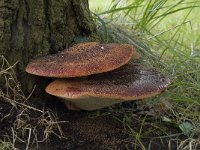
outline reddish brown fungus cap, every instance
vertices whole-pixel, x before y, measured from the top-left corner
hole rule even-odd
[[[83,79],[58,79],[53,82],[46,88],[46,92],[53,95],[70,101],[80,108],[88,110],[92,110],[108,106],[112,104],[117,103],[124,101],[131,100],[141,99],[153,96],[162,92],[169,85],[170,81],[167,77],[153,70],[149,69],[145,69],[144,66],[136,64],[128,64],[114,71],[100,74],[89,76]],[[101,98],[96,101],[96,105],[91,105],[94,97]],[[80,99],[82,99],[82,103],[87,102],[87,104],[79,106],[79,103],[81,103]],[[106,99],[113,99],[106,104]],[[91,99],[87,101],[85,99]]]
[[[139,59],[139,55],[133,46],[128,44],[116,44],[112,43],[108,44],[101,44],[97,42],[88,42],[86,43],[81,43],[73,46],[57,54],[51,55],[36,59],[30,62],[26,68],[26,72],[37,75],[41,76],[52,77],[62,78],[73,77],[77,77],[90,75],[109,71],[113,70],[125,64],[130,60],[132,56]]]

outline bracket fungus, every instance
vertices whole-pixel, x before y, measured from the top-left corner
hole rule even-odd
[[[41,76],[50,77],[63,78],[74,77],[78,77],[110,71],[120,67],[126,64],[132,57],[139,58],[140,56],[132,45],[128,44],[117,44],[113,43],[107,44],[101,44],[97,42],[89,42],[77,44],[59,53],[45,56],[31,61],[26,68],[26,72],[36,75]]]
[[[62,99],[69,108],[74,109],[69,105],[85,110],[93,110],[103,108],[118,103],[131,100],[144,99],[161,93],[170,84],[170,80],[166,77],[155,71],[146,67],[142,64],[132,62],[140,57],[140,56],[132,45],[128,44],[119,44],[113,43],[105,44],[101,44],[97,42],[88,42],[77,44],[57,54],[50,55],[33,60],[29,63],[26,69],[26,72],[40,76],[60,78],[65,78],[63,79],[57,79],[48,85],[46,89],[46,92]],[[86,76],[85,79],[81,77]]]
[[[157,95],[167,88],[170,82],[168,78],[153,70],[149,69],[145,69],[144,66],[130,63],[120,68],[110,72],[89,76],[86,78],[62,79],[58,79],[49,84],[46,89],[46,92],[50,94],[58,97],[64,100],[64,102],[71,102],[75,106],[81,109],[88,110],[93,110],[98,109],[122,102],[127,101],[133,100],[142,99]]]

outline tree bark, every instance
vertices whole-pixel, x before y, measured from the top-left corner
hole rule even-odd
[[[76,37],[95,37],[96,28],[90,13],[88,4],[88,0],[0,0],[0,55],[4,55],[8,61],[12,64],[19,61],[16,67],[17,76],[23,88],[27,91],[31,90],[38,79],[30,75],[26,74],[24,70],[28,62],[35,57],[42,56],[55,53],[68,47],[72,43]]]

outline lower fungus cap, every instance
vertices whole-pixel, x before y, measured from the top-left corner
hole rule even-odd
[[[71,79],[58,79],[49,84],[47,88],[46,87],[46,92],[50,94],[70,101],[82,109],[91,110],[101,108],[117,103],[130,100],[142,99],[156,95],[162,92],[170,84],[170,80],[166,77],[159,73],[153,70],[144,68],[144,65],[134,64],[130,63],[116,70],[110,72],[88,76],[87,78],[77,79],[79,78]]]

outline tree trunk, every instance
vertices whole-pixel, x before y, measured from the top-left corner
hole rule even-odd
[[[4,55],[8,61],[12,64],[19,61],[16,68],[17,76],[22,85],[23,89],[26,89],[26,91],[30,91],[38,79],[30,75],[26,74],[24,70],[27,64],[31,59],[39,56],[43,56],[48,54],[52,54],[64,49],[74,42],[75,37],[95,37],[96,28],[90,13],[88,4],[88,0],[0,0],[0,55]]]

